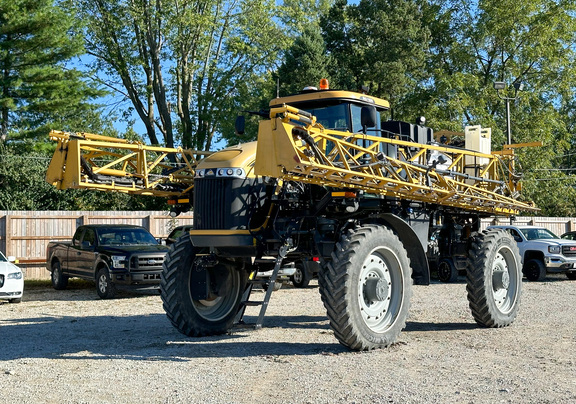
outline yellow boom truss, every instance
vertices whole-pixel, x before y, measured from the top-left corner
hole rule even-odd
[[[295,181],[311,183],[329,187],[361,190],[368,193],[459,208],[472,211],[494,214],[515,215],[522,211],[534,211],[539,210],[531,203],[517,200],[520,189],[519,178],[511,171],[513,155],[487,154],[456,148],[433,145],[426,145],[398,139],[398,136],[390,138],[324,129],[310,114],[286,105],[271,110],[271,119],[260,123],[255,173]]]
[[[200,159],[210,154],[209,152],[150,146],[138,142],[87,133],[72,133],[57,131],[51,131],[50,139],[59,142],[47,171],[46,180],[59,189],[78,188],[85,188],[121,192],[132,194],[151,195],[170,197],[178,197],[192,190],[194,182],[194,170]]]

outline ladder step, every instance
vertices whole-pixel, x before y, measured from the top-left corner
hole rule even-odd
[[[263,304],[263,301],[247,301],[240,303],[246,306],[258,306]]]

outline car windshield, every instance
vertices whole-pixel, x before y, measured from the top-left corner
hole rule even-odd
[[[521,229],[522,233],[523,233],[527,240],[550,239],[558,239],[560,238],[550,231],[544,228],[532,228],[528,229]]]
[[[148,232],[144,229],[132,228],[127,229],[107,229],[100,231],[98,235],[99,243],[102,245],[154,245],[158,244],[157,240]]]
[[[8,260],[0,250],[0,262],[8,262]]]

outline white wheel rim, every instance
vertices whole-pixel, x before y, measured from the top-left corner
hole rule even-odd
[[[497,308],[503,313],[506,313],[513,309],[517,298],[517,292],[519,279],[517,273],[514,269],[517,268],[518,263],[515,260],[514,255],[510,249],[506,248],[501,248],[496,254],[493,261],[491,277],[492,275],[492,290],[493,298]],[[502,276],[499,272],[504,274],[506,278],[503,286],[499,284],[503,282],[498,282],[496,278]]]
[[[398,257],[390,250],[386,248],[377,248],[370,253],[363,263],[360,272],[358,286],[358,301],[362,317],[365,324],[373,331],[379,333],[383,332],[393,325],[403,304],[404,293],[403,286],[404,279]],[[374,293],[369,290],[374,288],[369,283],[373,284],[377,281],[382,285],[381,290],[382,294],[377,298],[371,297]]]
[[[105,275],[101,275],[99,279],[99,288],[101,293],[105,293],[107,288],[107,285],[108,283]]]

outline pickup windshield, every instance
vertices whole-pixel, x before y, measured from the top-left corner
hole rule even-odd
[[[548,230],[543,228],[540,228],[536,229],[521,229],[522,233],[523,233],[527,240],[550,239],[559,239],[559,237],[555,235],[555,234]]]
[[[99,244],[104,245],[154,245],[158,244],[157,240],[149,233],[143,229],[107,229],[99,232],[98,236]]]

